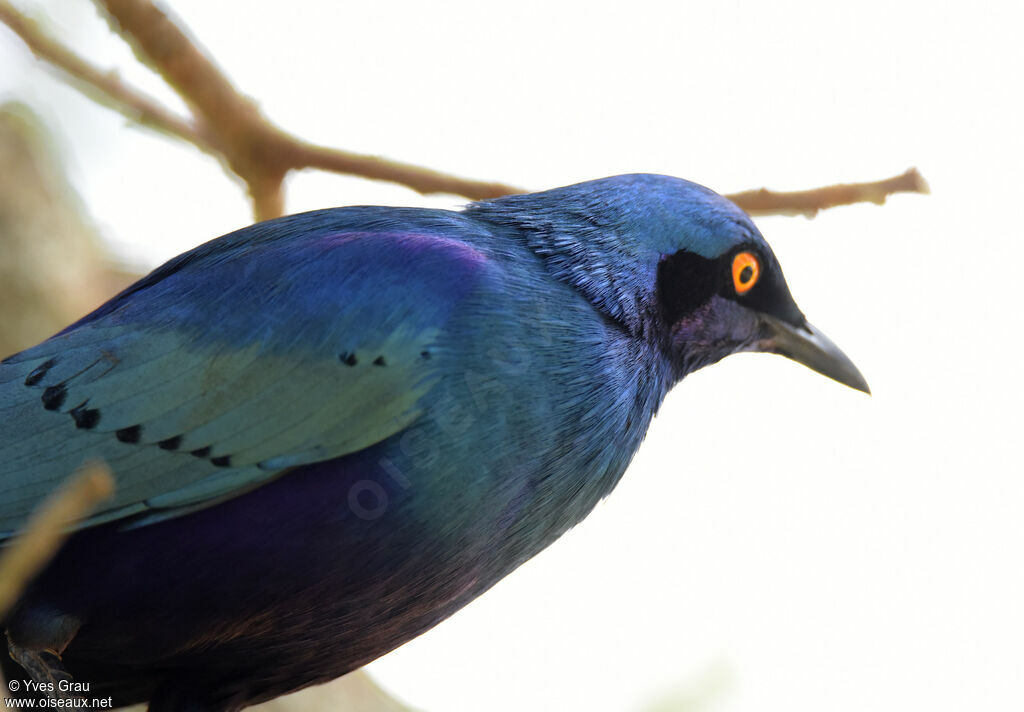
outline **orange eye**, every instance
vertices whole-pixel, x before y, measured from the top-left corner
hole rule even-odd
[[[732,265],[732,273],[734,286],[736,293],[742,295],[747,292],[757,283],[760,272],[760,266],[756,257],[751,252],[741,252],[734,257]]]

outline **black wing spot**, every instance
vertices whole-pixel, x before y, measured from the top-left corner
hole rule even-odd
[[[231,455],[226,455],[222,456],[211,458],[210,462],[218,467],[231,467]]]
[[[33,370],[26,378],[24,382],[25,386],[33,386],[37,384],[45,377],[48,372],[56,363],[56,358],[51,358]]]
[[[207,446],[191,451],[190,454],[196,457],[203,458],[207,457],[211,451],[211,446]]]
[[[97,425],[100,419],[100,411],[96,409],[87,408],[88,400],[71,410],[70,414],[74,421],[76,426],[81,429],[92,429]]]
[[[373,362],[374,365],[379,366],[386,366],[386,362],[383,356],[384,355],[379,355]]]
[[[129,427],[120,429],[116,431],[115,435],[118,440],[125,443],[138,443],[141,437],[142,425],[134,425]]]
[[[427,350],[425,350],[420,353],[420,355],[422,359],[427,360],[431,358],[431,352]]]
[[[159,442],[158,445],[161,449],[174,451],[178,449],[182,441],[182,435],[177,435]]]
[[[358,360],[355,353],[346,352],[342,352],[339,356],[340,361],[350,367],[357,365]]]
[[[41,397],[42,404],[46,410],[58,410],[64,402],[67,394],[66,386],[63,382],[54,386],[51,386],[45,389]]]

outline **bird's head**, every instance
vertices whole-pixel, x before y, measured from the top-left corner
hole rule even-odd
[[[613,177],[532,194],[511,196],[469,206],[467,214],[516,229],[545,261],[555,277],[579,289],[597,309],[638,338],[649,340],[666,356],[678,378],[735,352],[755,351],[781,354],[857,390],[869,392],[867,383],[848,356],[807,321],[791,295],[776,257],[749,217],[727,199],[702,186],[681,179],[656,175],[638,174]]]

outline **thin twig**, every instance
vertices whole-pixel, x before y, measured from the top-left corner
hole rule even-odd
[[[849,184],[840,184],[809,190],[789,192],[771,191],[765,188],[733,194],[726,196],[751,215],[804,215],[811,218],[822,209],[862,202],[884,203],[889,195],[901,192],[929,193],[928,185],[916,168],[911,168],[901,175],[879,181]]]
[[[312,168],[333,172],[354,174],[369,178],[403,184],[423,194],[442,193],[464,196],[472,200],[484,200],[527,191],[504,183],[469,180],[412,164],[382,159],[377,157],[307,144],[299,144],[294,147],[295,153],[292,158],[294,168]]]
[[[125,83],[113,72],[102,71],[84,60],[42,32],[34,21],[22,14],[5,0],[0,0],[0,22],[4,23],[25,43],[35,56],[63,72],[69,79],[74,87],[95,101],[117,111],[133,121],[191,143],[208,152],[213,152],[206,139],[190,122],[174,114],[143,92]]]
[[[90,463],[74,474],[39,507],[25,528],[0,555],[0,620],[16,602],[26,586],[52,558],[68,534],[68,527],[92,511],[99,502],[111,496],[114,488],[113,479],[108,468],[100,463]]]

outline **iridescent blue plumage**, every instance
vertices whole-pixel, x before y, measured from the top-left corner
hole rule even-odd
[[[3,415],[0,526],[13,532],[40,498],[85,457],[104,457],[119,477],[118,498],[77,533],[7,621],[11,643],[20,652],[63,648],[67,670],[123,703],[149,699],[160,709],[233,709],[348,672],[421,633],[474,598],[581,520],[620,478],[669,388],[689,371],[738,350],[779,351],[860,388],[861,382],[804,321],[763,238],[742,211],[707,189],[671,177],[624,176],[447,211],[365,207],[318,211],[255,225],[201,246],[173,260],[61,334],[6,361],[0,372],[0,411]],[[738,249],[756,255],[764,275],[749,294],[730,293],[729,261]]]

